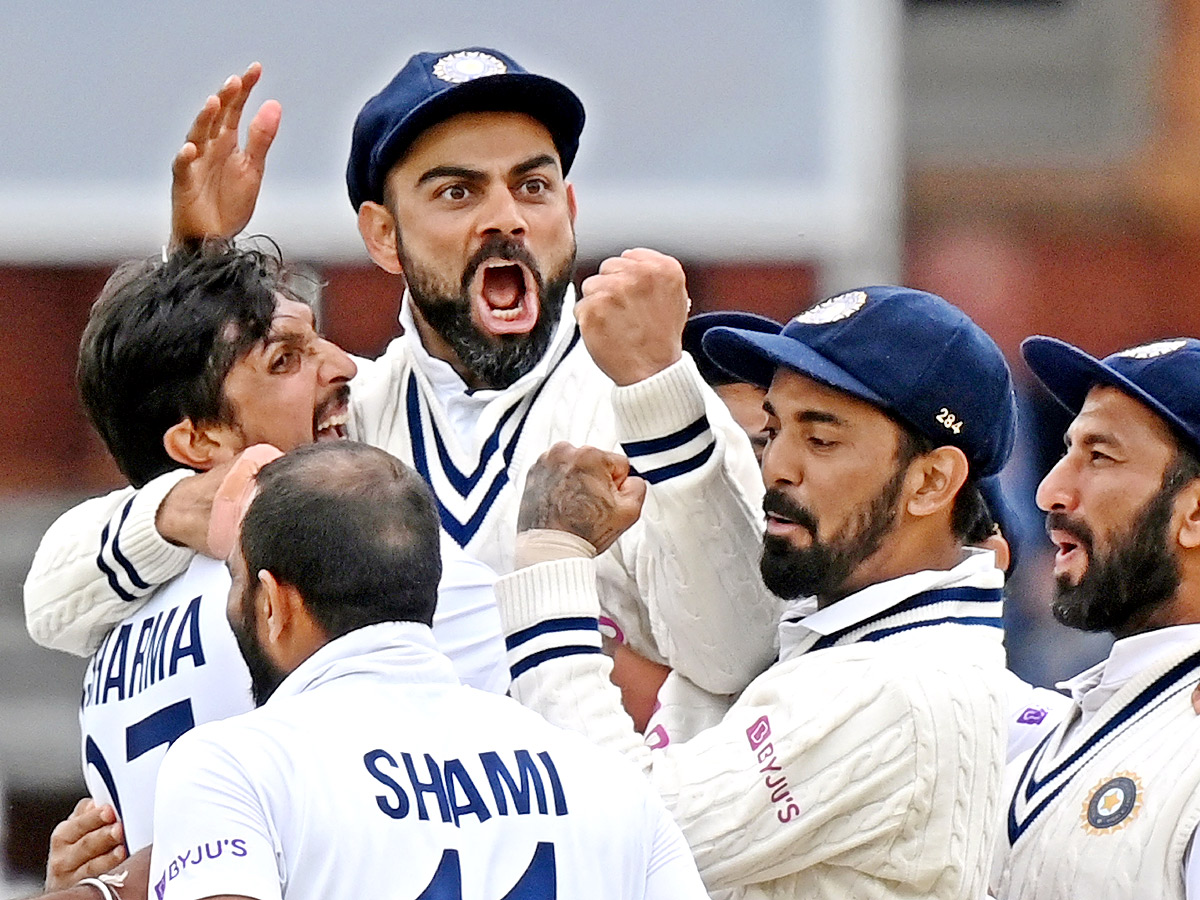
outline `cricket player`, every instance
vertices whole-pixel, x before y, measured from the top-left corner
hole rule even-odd
[[[315,330],[312,310],[287,287],[287,272],[268,254],[211,245],[196,252],[180,251],[166,259],[130,262],[114,273],[94,306],[82,339],[78,366],[80,391],[88,414],[131,484],[140,486],[181,465],[197,471],[224,469],[249,446],[266,442],[281,450],[342,436],[355,364],[345,353]],[[80,714],[83,768],[91,797],[117,810],[124,844],[133,852],[151,843],[155,777],[168,746],[192,726],[251,710],[250,679],[224,614],[231,579],[224,562],[196,554],[184,572],[163,585],[111,629],[91,658],[84,677]],[[509,683],[489,570],[450,545],[434,632],[463,680],[502,694]],[[101,562],[115,569],[122,564],[116,546],[106,543]],[[127,514],[133,488],[119,494],[118,517]]]
[[[566,178],[578,148],[585,113],[578,97],[563,84],[527,71],[501,51],[477,48],[414,55],[392,81],[364,105],[355,124],[346,181],[364,244],[376,264],[407,282],[400,317],[404,332],[377,361],[359,361],[346,427],[351,436],[385,449],[413,465],[434,489],[443,526],[458,544],[499,571],[511,570],[517,509],[526,471],[544,450],[561,440],[621,450],[651,485],[644,515],[599,562],[604,608],[636,651],[714,695],[736,693],[772,660],[779,604],[760,585],[753,559],[733,549],[756,541],[761,487],[754,459],[737,425],[682,351],[680,335],[689,304],[682,268],[671,258],[640,248],[608,260],[574,291],[576,193]],[[153,486],[109,532],[128,564],[113,585],[92,563],[103,521],[68,512],[53,535],[56,548],[39,556],[25,585],[30,633],[43,644],[76,651],[86,648],[150,586],[179,573],[187,557],[176,546],[204,533],[203,480]],[[174,223],[177,239],[239,232],[254,208],[267,148],[279,124],[279,104],[266,103],[252,121],[245,151],[237,145],[240,114],[260,70],[256,65],[207,101],[175,163]],[[733,594],[747,599],[736,607],[725,602]]]
[[[1137,346],[1097,360],[1080,349],[1048,337],[1032,337],[1021,346],[1024,359],[1047,390],[1075,416],[1065,435],[1066,453],[1037,488],[1037,503],[1046,513],[1046,530],[1056,547],[1054,617],[1080,630],[1110,632],[1116,640],[1107,659],[1064,684],[1074,700],[1045,740],[1008,770],[1005,826],[991,882],[994,894],[1006,900],[1041,898],[1200,898],[1200,866],[1194,845],[1200,816],[1200,725],[1191,698],[1200,680],[1200,340],[1179,338]]]
[[[263,467],[234,552],[228,615],[253,680],[257,711],[193,729],[169,750],[159,778],[150,881],[159,900],[220,897],[271,898],[456,897],[489,900],[531,898],[706,898],[683,835],[635,767],[498,696],[461,686],[430,633],[439,575],[439,521],[432,493],[416,473],[379,449],[348,442],[306,446]]]
[[[789,605],[780,627],[780,659],[747,688],[721,721],[691,739],[651,750],[631,726],[606,678],[609,662],[598,652],[596,570],[585,554],[542,562],[500,577],[497,586],[513,675],[512,695],[551,720],[622,751],[648,774],[686,834],[709,890],[759,898],[977,898],[983,894],[998,829],[1009,698],[1001,630],[1002,578],[991,551],[969,548],[993,527],[976,482],[1003,467],[1015,439],[1015,406],[1008,366],[994,342],[965,315],[935,295],[905,288],[869,287],[830,298],[794,318],[777,334],[717,327],[703,343],[713,360],[743,380],[765,387],[768,441],[763,460],[766,532],[761,544],[761,577]],[[558,445],[531,471],[522,504],[523,541],[538,541],[546,529],[600,548],[638,517],[646,486],[620,457],[600,450]]]

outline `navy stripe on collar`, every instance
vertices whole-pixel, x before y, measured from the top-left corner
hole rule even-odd
[[[868,618],[819,639],[809,650],[825,649],[840,643],[852,643],[862,641],[876,641],[897,633],[931,625],[952,623],[1001,627],[1003,592],[1001,588],[981,588],[964,586],[932,590],[916,594]],[[875,629],[870,627],[904,613],[920,610],[939,604],[951,602],[978,604],[981,615],[949,615],[933,616],[912,622],[900,623]]]
[[[442,501],[433,482],[425,436],[422,426],[420,393],[415,372],[409,372],[406,393],[406,409],[414,466],[427,483],[433,487],[443,528],[463,548],[473,539],[501,491],[509,482],[508,467],[511,463],[519,440],[534,404],[547,383],[580,340],[580,330],[576,324],[570,341],[535,389],[516,402],[504,414],[484,443],[475,470],[468,475],[459,470],[450,458],[433,415],[429,416],[429,427],[432,431],[441,472],[464,500],[481,481],[486,468],[499,450],[502,454],[503,466],[496,472],[483,498],[466,521],[460,521]],[[500,450],[501,433],[516,411],[523,406],[523,410],[512,433]]]

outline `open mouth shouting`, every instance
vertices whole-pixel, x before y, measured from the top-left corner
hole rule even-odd
[[[349,388],[344,385],[314,411],[313,424],[314,441],[338,440],[347,438],[347,426],[349,415]]]
[[[474,319],[479,328],[492,335],[528,333],[537,323],[540,305],[538,281],[526,263],[510,259],[490,258],[476,268],[470,284],[470,294]]]
[[[1077,584],[1087,570],[1092,548],[1091,536],[1082,524],[1070,523],[1064,515],[1052,513],[1046,519],[1046,532],[1056,548],[1053,569],[1055,577],[1067,576]]]
[[[775,488],[768,491],[763,500],[766,528],[766,534],[784,538],[800,546],[811,544],[816,533],[816,523],[809,512],[796,504]]]

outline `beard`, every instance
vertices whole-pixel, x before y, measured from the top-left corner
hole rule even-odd
[[[1056,621],[1075,629],[1090,632],[1109,632],[1119,637],[1141,630],[1152,614],[1173,598],[1181,582],[1179,562],[1169,551],[1168,531],[1177,490],[1162,489],[1146,503],[1128,530],[1115,536],[1110,549],[1102,555],[1094,554],[1094,535],[1088,526],[1059,511],[1051,511],[1046,518],[1046,530],[1059,529],[1071,533],[1087,552],[1088,567],[1076,585],[1065,573],[1057,577],[1051,611]]]
[[[562,267],[547,278],[522,242],[498,235],[487,240],[466,263],[456,294],[437,277],[407,256],[401,241],[398,251],[410,295],[426,322],[447,343],[463,366],[487,388],[505,389],[530,371],[544,356],[558,324],[564,299],[574,266],[576,249],[573,241],[569,256]],[[523,263],[530,271],[537,287],[539,302],[538,318],[533,328],[523,334],[491,335],[481,330],[472,319],[470,287],[479,267],[490,259],[502,259]]]
[[[257,631],[251,610],[253,605],[253,593],[244,591],[239,599],[236,617],[229,620],[236,641],[251,678],[251,696],[256,707],[261,707],[270,697],[286,677],[287,673],[278,668],[267,655],[257,637]]]
[[[760,569],[765,586],[782,599],[789,600],[807,596],[837,597],[845,583],[860,564],[878,551],[895,523],[906,467],[902,465],[877,495],[850,517],[845,525],[827,541],[819,540],[819,521],[810,510],[794,502],[778,489],[768,489],[763,500],[764,512],[777,514],[804,527],[812,537],[808,547],[797,548],[781,536],[767,534],[764,538]]]

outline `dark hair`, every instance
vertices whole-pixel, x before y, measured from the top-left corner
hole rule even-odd
[[[994,534],[997,526],[996,520],[979,487],[978,480],[972,472],[954,497],[950,524],[952,533],[965,545],[979,544]],[[917,458],[933,451],[936,447],[934,441],[892,416],[900,432],[897,456],[899,467],[903,468]]]
[[[241,547],[251,577],[262,568],[299,591],[311,616],[332,639],[364,626],[391,621],[432,622],[441,572],[439,519],[431,490],[414,471],[384,451],[357,442],[343,441],[305,445],[266,465],[257,476],[258,492],[242,522]]]
[[[1178,434],[1174,434],[1176,444],[1174,457],[1164,472],[1163,478],[1162,491],[1167,493],[1173,498],[1186,485],[1200,476],[1200,460],[1192,442],[1184,439]]]
[[[287,272],[278,256],[217,241],[180,249],[167,257],[125,262],[109,279],[92,308],[81,342],[77,367],[77,383],[86,412],[124,474],[135,487],[177,466],[164,449],[163,436],[168,429],[187,418],[199,425],[232,421],[233,412],[228,406],[222,385],[232,365],[269,334],[278,294],[299,300],[286,286]]]

